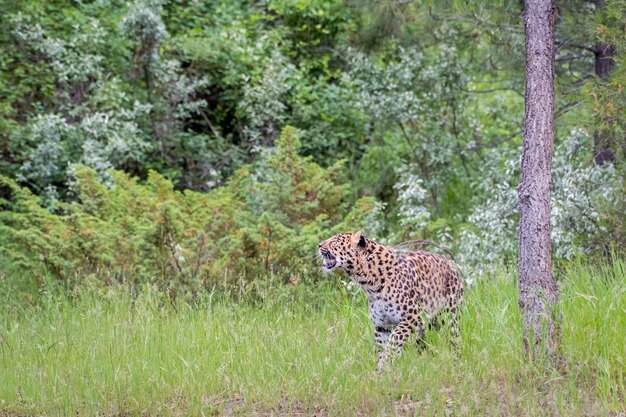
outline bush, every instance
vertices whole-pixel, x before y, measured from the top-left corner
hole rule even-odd
[[[369,225],[369,232],[375,232],[380,205],[370,198],[364,198],[350,205],[348,187],[340,175],[342,161],[327,169],[298,154],[300,143],[293,128],[287,126],[282,133],[274,149],[264,151],[257,163],[240,168],[226,185],[205,193],[175,190],[171,182],[156,172],[151,172],[144,184],[120,171],[108,170],[109,178],[105,184],[91,167],[75,166],[71,190],[77,195],[74,203],[58,203],[58,215],[42,208],[40,199],[8,178],[0,177],[3,198],[0,202],[5,210],[0,216],[0,240],[2,253],[18,268],[31,271],[42,278],[47,274],[75,286],[77,279],[92,281],[98,284],[150,282],[169,289],[196,289],[213,285],[222,279],[247,278],[271,271],[287,280],[312,269],[318,241],[340,231],[353,230]]]
[[[611,250],[619,251],[624,245],[623,209],[626,205],[622,188],[626,180],[624,168],[613,164],[597,165],[593,164],[593,138],[584,131],[576,128],[558,142],[555,148],[552,170],[551,208],[553,256],[555,260],[571,259],[577,255],[597,256],[610,254]],[[514,263],[517,256],[518,234],[518,200],[515,188],[519,181],[519,153],[513,149],[506,153],[496,149],[490,153],[482,170],[482,179],[475,184],[476,194],[468,223],[460,232],[459,263],[474,267],[480,272],[508,262]]]

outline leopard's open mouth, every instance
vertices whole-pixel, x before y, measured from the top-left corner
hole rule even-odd
[[[322,266],[325,271],[329,271],[336,267],[337,262],[332,256],[329,252],[323,251],[322,250],[321,255],[323,260],[323,264]]]

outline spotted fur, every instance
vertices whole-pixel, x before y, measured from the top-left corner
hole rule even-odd
[[[463,283],[459,274],[447,259],[439,255],[419,250],[401,254],[396,253],[364,236],[359,232],[351,234],[339,234],[319,243],[319,252],[323,260],[323,271],[328,272],[341,268],[350,276],[351,280],[361,285],[367,294],[370,315],[374,328],[375,341],[381,348],[378,361],[378,371],[382,370],[388,361],[399,355],[406,340],[415,332],[421,337],[424,331],[424,317],[431,323],[441,311],[449,311],[452,321],[452,330],[454,338],[458,338],[457,310],[463,299]]]

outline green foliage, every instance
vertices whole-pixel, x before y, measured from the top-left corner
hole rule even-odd
[[[338,43],[338,38],[353,26],[353,19],[349,10],[341,0],[274,0],[269,3],[269,10],[277,15],[276,19],[282,22],[284,26],[284,32],[289,43],[287,47],[289,56],[307,62],[308,70],[319,70],[322,74],[328,70],[332,55],[327,53]]]
[[[604,233],[600,235],[595,235],[588,239],[584,237],[579,237],[588,245],[593,249],[592,254],[598,254],[604,257],[611,253],[624,253],[626,250],[626,216],[623,214],[626,213],[626,175],[621,175],[621,183],[607,191],[611,194],[606,199],[598,199],[594,202],[598,209],[598,216],[596,220],[598,226]],[[626,168],[622,167],[622,173]]]
[[[108,189],[123,188],[118,182],[150,192],[157,172],[177,189],[209,193],[211,202],[231,199],[241,205],[229,221],[236,225],[221,237],[205,233],[213,243],[225,239],[241,254],[231,259],[219,251],[207,257],[228,275],[290,266],[287,254],[300,244],[312,244],[314,234],[341,224],[351,229],[347,216],[361,203],[384,215],[384,226],[375,222],[374,234],[391,242],[412,238],[432,239],[449,247],[470,263],[491,263],[515,258],[517,206],[515,192],[523,101],[523,29],[520,2],[506,0],[495,4],[478,1],[426,2],[312,0],[226,1],[151,0],[78,2],[28,0],[1,5],[0,40],[0,174],[33,191],[40,205],[61,218],[74,215],[83,202],[85,170],[75,173],[75,164],[91,168],[98,176],[92,180]],[[604,170],[614,178],[623,178],[625,46],[623,36],[625,1],[592,2],[577,0],[559,7],[557,60],[557,147],[576,130],[611,148],[616,163]],[[589,166],[588,143],[582,156],[561,161],[555,189],[560,196],[554,213],[556,257],[570,256],[579,249],[594,255],[623,245],[624,228],[619,215],[624,204],[615,181],[605,181]],[[137,241],[149,240],[170,260],[157,261],[139,251],[119,269],[130,275],[159,269],[164,277],[172,272],[193,281],[206,272],[187,257],[176,266],[176,247],[202,253],[197,240],[172,232],[173,249],[142,232]],[[295,126],[301,141],[297,153],[308,157],[297,173],[283,167],[285,139],[279,135],[286,126]],[[616,46],[615,63],[608,77],[592,77],[598,43]],[[181,204],[192,195],[183,191],[164,215],[177,231]],[[593,190],[594,184],[607,192],[569,193],[569,189]],[[47,267],[54,269],[75,267],[56,261]],[[90,224],[97,230],[108,225],[109,220]],[[108,251],[97,244],[95,258]],[[204,223],[184,226],[199,231]],[[136,261],[150,267],[130,266]]]
[[[349,205],[349,188],[341,176],[341,161],[327,169],[298,154],[300,143],[294,128],[286,127],[273,150],[267,152],[254,164],[240,168],[225,186],[206,193],[175,190],[171,182],[156,172],[150,172],[145,184],[120,171],[108,171],[108,182],[103,182],[93,168],[75,166],[71,189],[78,201],[71,203],[59,203],[55,214],[41,207],[39,198],[6,177],[2,177],[4,211],[0,217],[0,235],[3,239],[2,252],[18,267],[43,278],[47,273],[72,285],[88,279],[101,284],[120,282],[150,282],[165,288],[192,290],[209,287],[221,279],[248,278],[262,272],[274,272],[287,279],[313,270],[317,242],[337,232],[362,228],[374,233],[379,207],[370,197]]]

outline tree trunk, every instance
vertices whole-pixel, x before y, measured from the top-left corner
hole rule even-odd
[[[594,157],[596,165],[601,165],[607,162],[613,162],[615,159],[615,153],[610,149],[611,139],[611,131],[610,127],[614,121],[605,117],[601,126],[597,128],[594,133]],[[595,71],[600,80],[606,82],[614,65],[614,56],[616,51],[615,46],[603,43],[598,43],[595,48]]]
[[[524,346],[527,354],[531,344],[528,339],[533,336],[533,357],[539,347],[543,345],[550,355],[556,353],[557,339],[555,328],[554,310],[559,296],[559,290],[552,274],[551,251],[550,196],[554,132],[554,82],[555,30],[557,11],[555,4],[549,0],[525,0],[526,68],[525,117],[521,171],[521,179],[518,189],[520,209],[519,253],[518,259],[520,306],[524,320]]]

